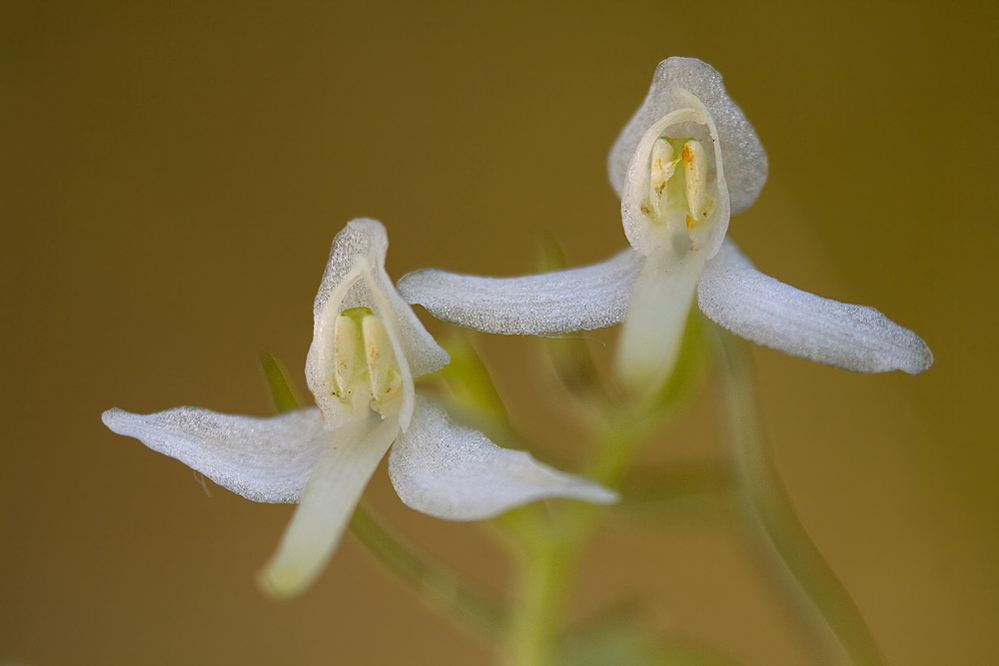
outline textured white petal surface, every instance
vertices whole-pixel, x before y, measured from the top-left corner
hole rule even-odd
[[[704,254],[699,252],[675,252],[672,246],[658,249],[649,257],[634,287],[628,312],[619,340],[616,364],[619,380],[627,389],[637,392],[657,388],[671,375],[677,360],[690,309],[693,303],[699,277],[704,265]]]
[[[438,270],[424,269],[405,275],[397,285],[403,297],[411,303],[420,304],[438,319],[461,326],[491,333],[530,335],[546,335],[607,327],[618,323],[624,317],[632,284],[642,265],[642,258],[630,248],[601,263],[562,271],[509,278],[494,278],[454,274]]]
[[[260,585],[272,596],[283,598],[296,596],[308,588],[324,568],[339,542],[364,489],[385,453],[399,431],[398,419],[382,419],[370,412],[356,417],[328,435],[330,443],[324,447],[302,493],[300,503],[283,537],[276,554],[260,574]]]
[[[393,346],[403,379],[404,398],[400,411],[404,428],[411,414],[413,395],[413,378],[438,370],[449,362],[449,356],[433,339],[395,289],[384,268],[388,240],[383,224],[373,219],[357,219],[352,221],[335,237],[326,269],[314,303],[314,334],[306,365],[306,380],[326,418],[340,409],[339,400],[331,395],[329,384],[335,361],[333,324],[337,315],[350,308],[367,307],[382,319]]]
[[[604,504],[617,501],[617,495],[604,487],[581,478],[558,471],[533,459],[527,452],[500,448],[478,431],[453,423],[442,409],[427,398],[418,396],[413,420],[408,431],[399,437],[389,456],[389,473],[393,484],[401,499],[412,508],[439,518],[461,521],[487,519],[520,505],[542,498],[564,497]]]
[[[670,92],[671,88],[677,87],[688,91],[700,100],[712,117],[716,126],[724,163],[725,180],[730,196],[731,212],[735,214],[745,209],[754,202],[766,180],[768,168],[766,154],[753,129],[739,108],[726,93],[720,74],[709,65],[696,59],[673,57],[662,62],[658,65],[647,97],[621,133],[611,150],[608,161],[609,174],[612,185],[619,196],[623,193],[629,164],[639,143],[646,132],[657,120],[678,108],[678,102]]]
[[[190,407],[180,407],[148,415],[139,415],[113,408],[103,413],[102,420],[114,433],[139,439],[148,447],[178,460],[232,491],[253,501],[266,502],[297,502],[311,470],[329,436],[318,409],[301,410],[269,418],[222,414],[205,409]]]
[[[707,265],[698,288],[698,303],[704,314],[723,327],[742,337],[762,345],[830,365],[861,372],[884,372],[898,369],[914,375],[925,370],[933,363],[932,354],[926,344],[913,332],[894,323],[874,308],[843,303],[817,296],[782,283],[759,272],[731,241],[726,241],[721,250]]]

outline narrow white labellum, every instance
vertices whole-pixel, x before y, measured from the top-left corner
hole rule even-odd
[[[295,597],[305,591],[322,571],[335,550],[366,485],[399,431],[399,423],[392,419],[380,420],[371,411],[358,415],[335,431],[328,433],[329,440],[312,470],[301,496],[300,502],[275,554],[259,575],[259,582],[264,591],[277,598]]]
[[[658,250],[647,259],[645,266],[634,284],[627,315],[619,339],[616,362],[617,378],[626,389],[636,394],[656,389],[670,377],[677,361],[690,309],[693,303],[698,281],[704,266],[703,252],[676,252],[667,246]]]

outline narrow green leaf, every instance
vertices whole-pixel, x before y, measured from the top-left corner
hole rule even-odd
[[[578,334],[568,334],[560,337],[545,337],[541,341],[560,381],[569,393],[578,398],[584,399],[607,396],[586,340]],[[554,236],[546,232],[539,241],[537,267],[542,272],[551,272],[565,269],[568,265],[563,248]]]
[[[665,464],[642,467],[628,474],[621,485],[623,500],[620,509],[648,519],[660,529],[677,523],[718,524],[730,523],[734,498],[737,488],[737,479],[730,467],[714,461],[675,461]]]
[[[766,428],[756,388],[755,370],[747,343],[717,326],[712,326],[720,363],[720,376],[725,394],[728,437],[736,465],[739,499],[747,525],[756,536],[756,544],[760,551],[760,560],[770,565],[774,578],[785,586],[789,593],[780,596],[789,603],[790,614],[807,630],[814,643],[817,658],[824,663],[849,663],[855,666],[880,666],[884,663],[879,646],[855,601],[822,555],[798,517],[772,457],[766,435]]]
[[[485,365],[466,335],[458,335],[440,341],[441,346],[447,351],[451,359],[450,363],[436,374],[447,384],[458,407],[479,421],[489,426],[510,429],[508,414]]]
[[[627,603],[610,609],[571,632],[564,642],[564,648],[559,666],[603,666],[610,663],[616,666],[738,666],[739,662],[727,655],[692,641],[664,634],[654,626],[647,609],[636,603]]]
[[[261,365],[276,408],[279,414],[296,410],[301,408],[301,402],[281,363],[271,354],[264,352],[260,356]]]
[[[422,599],[445,616],[468,629],[478,637],[494,643],[502,635],[509,621],[506,610],[498,600],[436,559],[395,533],[363,499],[356,509],[350,524],[351,532],[382,565]]]

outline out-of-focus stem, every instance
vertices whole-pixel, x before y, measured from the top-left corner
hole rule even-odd
[[[813,638],[821,663],[860,666],[880,666],[884,661],[874,638],[855,603],[808,535],[796,514],[773,462],[766,442],[764,421],[756,392],[756,380],[747,343],[716,327],[723,386],[727,398],[728,433],[732,448],[746,522],[756,536],[761,558],[786,587],[792,616],[801,620]]]
[[[531,505],[500,519],[523,550],[516,578],[518,586],[513,603],[506,655],[508,666],[550,666],[560,659],[564,614],[579,562],[594,533],[607,513],[607,507],[583,502],[554,502],[549,506]],[[666,384],[644,395],[612,399],[603,393],[598,381],[583,391],[570,391],[571,395],[585,404],[592,414],[585,421],[590,428],[593,444],[589,457],[579,471],[582,475],[610,488],[619,488],[635,457],[650,433],[672,419],[699,385],[707,358],[704,352],[701,328],[695,320],[684,338],[683,349],[673,375]]]
[[[389,529],[362,500],[351,520],[350,529],[353,534],[380,563],[428,604],[448,617],[459,622],[492,645],[503,636],[507,621],[506,614],[499,602],[409,543]]]
[[[523,550],[507,645],[506,662],[510,666],[550,666],[557,663],[561,649],[559,642],[563,616],[581,555],[606,512],[608,507],[582,502],[561,502],[549,510],[542,505],[527,506],[510,521]],[[610,427],[599,437],[593,456],[582,472],[585,476],[610,487],[616,487],[635,454],[640,437],[621,420],[621,427]]]

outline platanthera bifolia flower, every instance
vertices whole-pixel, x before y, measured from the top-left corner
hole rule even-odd
[[[564,271],[511,278],[484,278],[423,269],[403,277],[398,288],[409,303],[424,305],[436,318],[492,333],[546,335],[604,327],[624,321],[617,359],[618,376],[626,387],[638,391],[660,385],[672,372],[693,300],[707,317],[741,337],[792,354],[854,371],[879,372],[899,369],[915,375],[931,366],[933,356],[920,337],[894,323],[873,308],[836,302],[795,289],[757,271],[726,236],[730,215],[750,207],[762,188],[768,174],[766,155],[749,122],[726,93],[719,73],[697,59],[671,58],[659,64],[646,99],[619,136],[609,155],[610,182],[621,198],[624,230],[632,248],[602,263]]]
[[[390,446],[389,475],[398,495],[410,507],[433,516],[455,521],[485,520],[513,507],[541,498],[564,497],[606,504],[616,500],[615,494],[595,483],[554,470],[523,452],[500,448],[479,432],[453,423],[438,405],[415,391],[413,378],[443,368],[450,361],[395,290],[384,268],[388,240],[382,224],[370,219],[354,220],[336,236],[314,307],[314,337],[306,362],[307,383],[319,406],[268,418],[221,414],[200,408],[182,407],[143,416],[112,408],[103,414],[103,422],[116,433],[140,439],[147,447],[175,458],[236,493],[258,502],[296,502],[300,503],[276,553],[260,575],[263,588],[274,596],[289,597],[301,593],[314,581],[336,547],[366,484]]]

